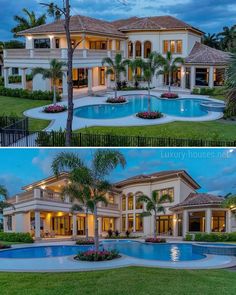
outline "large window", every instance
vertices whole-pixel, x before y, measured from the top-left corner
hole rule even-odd
[[[152,50],[152,45],[150,41],[146,41],[144,44],[144,58],[148,58]]]
[[[35,49],[40,48],[50,48],[50,39],[48,38],[44,38],[46,39],[34,39],[34,47]]]
[[[205,212],[201,211],[197,212],[190,212],[189,215],[189,231],[194,232],[205,232]]]
[[[126,231],[126,215],[122,215],[122,231]]]
[[[128,214],[128,229],[130,232],[133,231],[134,227],[133,229],[134,224],[133,220],[134,222],[133,214]]]
[[[7,217],[7,228],[10,232],[12,229],[12,217],[13,216],[9,215]]]
[[[214,70],[214,86],[223,86],[225,81],[225,69],[223,68],[217,68],[215,69]]]
[[[169,195],[171,197],[172,203],[174,200],[174,188],[164,188],[166,189],[157,190],[158,196],[159,198],[164,195]]]
[[[135,56],[137,57],[141,57],[141,42],[137,41],[135,45]]]
[[[209,84],[209,70],[206,68],[196,68],[196,81],[195,85],[198,86],[208,86]]]
[[[135,231],[138,232],[142,232],[143,230],[143,219],[141,215],[142,214],[136,214],[135,217]]]
[[[210,229],[214,232],[225,232],[226,226],[226,212],[224,211],[212,211],[212,229]]]
[[[106,50],[107,48],[107,41],[90,41],[90,49],[102,50]]]
[[[164,215],[162,216],[158,216],[157,219],[157,230],[159,234],[172,235],[173,233],[173,216],[171,215]]]
[[[122,196],[122,210],[125,211],[126,209],[126,196]]]
[[[128,210],[133,210],[134,209],[133,202],[133,194],[129,194],[128,197]]]
[[[128,44],[128,57],[131,58],[133,57],[133,44],[134,43],[130,42]]]
[[[116,40],[116,51],[120,51],[121,49],[121,44],[119,40]]]
[[[114,231],[114,218],[110,218],[106,217],[107,218],[102,218],[102,231],[106,231],[110,230]]]
[[[142,194],[138,194],[134,197],[136,198],[136,209],[143,209],[143,202],[140,202],[139,199],[141,195]]]
[[[169,51],[173,54],[182,54],[183,49],[182,46],[183,48],[182,40],[164,40],[163,43],[163,53],[165,54]]]

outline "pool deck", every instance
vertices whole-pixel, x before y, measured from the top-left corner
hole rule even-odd
[[[0,258],[0,272],[71,272],[90,271],[110,269],[132,266],[154,267],[163,268],[186,269],[211,269],[228,268],[236,266],[236,257],[232,256],[214,255],[207,255],[206,258],[198,260],[176,262],[152,260],[140,259],[122,255],[122,257],[111,261],[97,262],[91,262],[75,261],[72,256],[55,257],[47,258],[21,259],[12,259]],[[74,245],[74,242],[70,242],[46,243],[42,246],[51,245]],[[41,246],[38,244],[30,244],[26,245],[14,245],[13,248],[34,247]],[[0,251],[6,251],[5,249]]]
[[[93,119],[81,118],[74,116],[73,123],[73,130],[77,130],[82,128],[96,126],[143,126],[156,125],[168,123],[176,121],[189,121],[194,122],[209,121],[216,120],[222,118],[223,114],[222,112],[208,112],[208,114],[204,116],[191,118],[192,117],[181,117],[166,115],[162,118],[153,120],[146,120],[138,118],[134,115],[129,116],[120,118],[112,119]],[[49,114],[42,112],[45,106],[28,110],[24,112],[24,115],[28,117],[38,119],[51,120],[50,125],[44,131],[59,131],[60,129],[65,130],[66,126],[67,116],[67,112],[64,112],[56,114]],[[106,104],[106,98],[112,95],[114,93],[110,92],[106,96],[102,97],[87,96],[78,99],[74,99],[74,108],[76,108],[89,105]],[[187,94],[181,94],[179,98],[204,99],[215,102],[221,102],[221,101],[204,96],[195,95]],[[119,95],[131,95],[136,94],[143,95],[141,94],[147,95],[147,91],[119,91]],[[160,96],[161,92],[151,91],[151,95],[156,96]],[[60,105],[64,105],[67,103],[65,101],[59,103]]]

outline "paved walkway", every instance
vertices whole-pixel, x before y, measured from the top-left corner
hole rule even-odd
[[[94,119],[80,118],[74,116],[73,125],[73,130],[76,130],[82,128],[94,126],[143,126],[156,125],[168,123],[176,121],[189,121],[193,122],[206,121],[210,121],[220,119],[224,114],[220,112],[208,112],[208,114],[204,116],[198,117],[181,117],[166,115],[162,118],[154,120],[145,120],[138,118],[134,115],[129,116],[120,118],[112,119]],[[31,118],[40,119],[51,120],[51,124],[44,130],[49,131],[59,131],[60,129],[65,130],[67,117],[67,112],[56,114],[47,114],[42,111],[44,107],[39,107],[24,112],[24,115]],[[83,106],[101,104],[106,104],[106,97],[101,97],[88,96],[81,98],[74,100],[74,108],[77,108]],[[147,94],[147,91],[120,91],[119,95]],[[187,94],[182,94],[181,98],[199,98],[199,96]],[[219,102],[219,100],[210,99],[209,97],[205,96],[201,96],[202,99],[207,99],[210,101],[215,101]],[[161,92],[159,93],[155,90],[150,93],[155,96],[161,95]],[[65,105],[65,101],[60,103],[61,105]]]

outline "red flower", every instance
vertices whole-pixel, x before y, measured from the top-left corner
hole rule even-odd
[[[52,106],[45,107],[43,111],[46,113],[57,113],[62,112],[68,109],[67,108],[66,106],[54,105],[50,105]]]
[[[170,98],[168,99],[174,98],[178,98],[179,97],[178,94],[169,92],[161,94],[161,98]]]

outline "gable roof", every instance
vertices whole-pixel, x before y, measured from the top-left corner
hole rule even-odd
[[[90,17],[80,15],[76,15],[71,17],[70,29],[72,33],[94,33],[107,35],[112,36],[122,37],[125,38],[125,36],[122,32],[118,31],[116,27],[111,23],[107,21],[97,19]],[[64,22],[64,20],[59,20],[52,23],[43,25],[22,31],[17,35],[20,35],[33,34],[56,33],[65,33]]]
[[[173,211],[177,209],[195,206],[216,205],[220,205],[223,202],[224,198],[219,196],[211,195],[213,194],[201,193],[190,193],[188,197],[182,202],[170,208]]]
[[[123,187],[127,185],[138,183],[149,182],[157,181],[167,179],[171,179],[179,177],[189,183],[189,185],[195,189],[199,189],[200,185],[184,170],[170,170],[168,171],[163,171],[155,173],[144,175],[137,175],[126,179],[116,183],[114,185],[119,188]]]
[[[185,59],[185,63],[196,64],[213,64],[220,65],[220,64],[224,65],[228,63],[230,58],[230,53],[215,49],[203,44],[196,42],[189,56]]]

